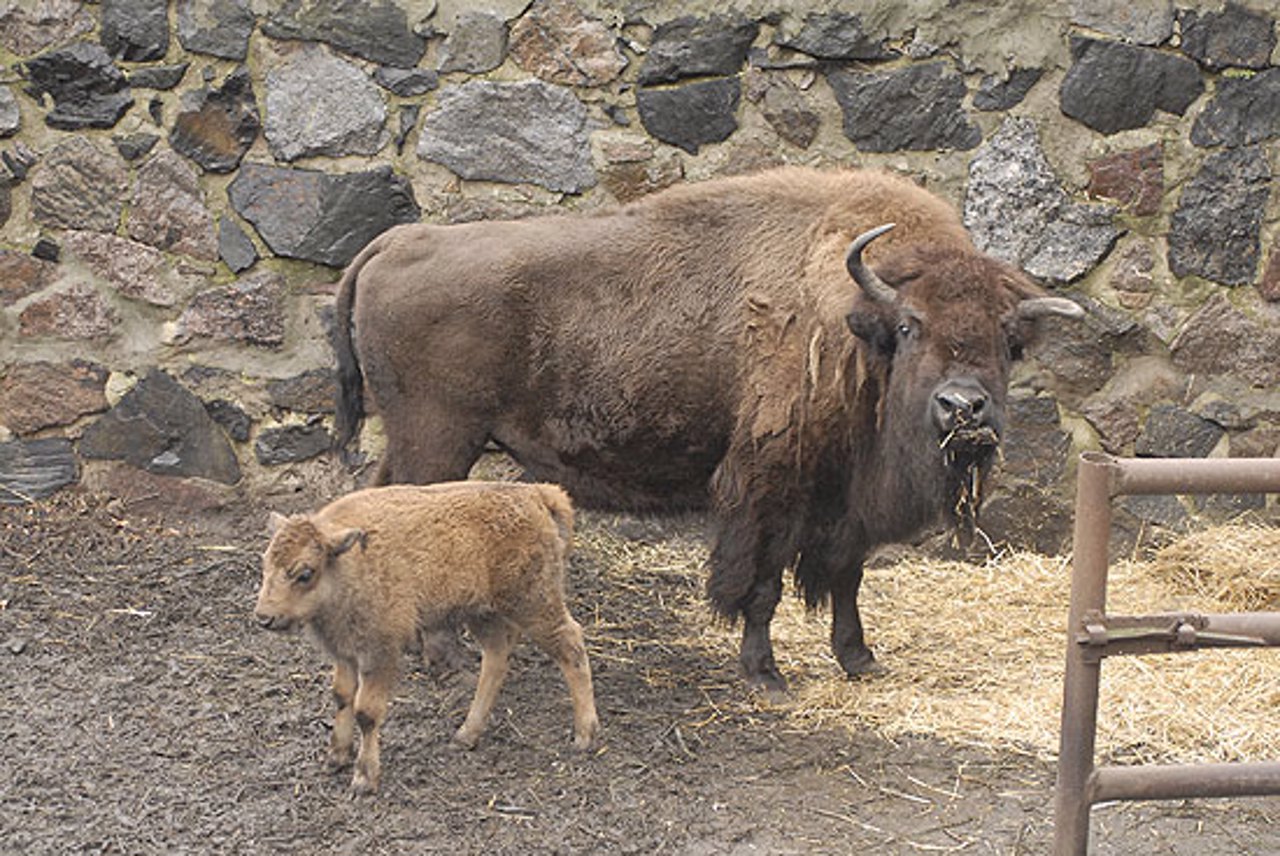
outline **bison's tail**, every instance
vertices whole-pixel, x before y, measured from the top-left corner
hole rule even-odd
[[[547,509],[557,526],[566,554],[571,550],[573,540],[574,520],[574,513],[571,501],[563,489],[555,485],[549,484],[537,484],[542,503]]]
[[[382,249],[382,236],[369,243],[346,267],[338,284],[335,308],[334,347],[337,359],[337,388],[335,406],[335,434],[333,445],[335,451],[343,452],[358,433],[365,414],[364,403],[364,377],[355,349],[352,333],[352,314],[358,277],[365,264]]]

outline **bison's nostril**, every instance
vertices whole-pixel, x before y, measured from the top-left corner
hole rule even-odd
[[[954,428],[983,422],[986,418],[988,399],[985,394],[977,390],[968,390],[946,389],[935,394],[934,398],[938,417],[945,428]]]

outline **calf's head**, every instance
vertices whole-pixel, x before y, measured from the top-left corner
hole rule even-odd
[[[971,525],[981,497],[981,481],[996,455],[1004,429],[1004,409],[1011,364],[1018,358],[1038,319],[1050,316],[1081,317],[1084,311],[1069,299],[1045,296],[1015,268],[969,249],[923,244],[903,248],[873,270],[861,260],[865,245],[894,227],[890,224],[868,231],[853,241],[846,256],[846,269],[861,291],[846,323],[865,344],[869,362],[877,367],[881,382],[878,419],[882,464],[902,470],[917,490],[941,490],[951,516]]]
[[[264,628],[275,630],[286,630],[312,619],[325,602],[332,584],[335,564],[340,557],[358,544],[363,545],[367,535],[360,529],[343,529],[331,531],[305,516],[286,518],[273,512],[269,524],[271,539],[263,557],[263,575],[254,613]]]

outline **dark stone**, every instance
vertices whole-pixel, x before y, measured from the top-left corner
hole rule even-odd
[[[9,306],[45,288],[53,282],[57,273],[57,267],[48,259],[15,251],[0,249],[0,306]]]
[[[1142,217],[1158,213],[1164,193],[1163,146],[1160,142],[1138,149],[1120,152],[1087,163],[1090,177],[1087,191],[1090,198],[1114,200],[1122,208]]]
[[[1273,18],[1262,13],[1253,12],[1236,3],[1228,2],[1222,12],[1199,12],[1193,9],[1180,10],[1179,17],[1182,34],[1181,50],[1210,70],[1219,70],[1229,67],[1259,69],[1267,67],[1276,45],[1275,22]]]
[[[236,221],[226,215],[219,221],[218,234],[218,255],[234,273],[239,273],[251,267],[259,258],[258,251],[253,243]]]
[[[1057,402],[1052,396],[1012,395],[1008,401],[1006,415],[1007,428],[1002,446],[1003,458],[1000,468],[1002,473],[1044,487],[1058,484],[1064,476],[1072,439],[1061,428]]]
[[[650,134],[661,141],[674,145],[692,154],[696,154],[702,145],[723,141],[733,134],[738,126],[736,114],[740,98],[741,86],[739,80],[735,77],[702,81],[665,88],[642,88],[636,91],[637,108],[643,125]]]
[[[223,399],[206,402],[205,408],[210,417],[224,429],[231,440],[238,442],[246,442],[249,438],[252,426],[252,420],[245,411],[233,402]]]
[[[113,141],[118,152],[128,161],[135,161],[149,153],[160,138],[154,134],[141,132],[127,135],[113,137]]]
[[[336,392],[336,379],[333,371],[328,368],[311,370],[292,377],[269,381],[266,387],[272,406],[285,410],[309,414],[330,413],[334,412]]]
[[[39,156],[22,142],[17,140],[12,151],[5,151],[0,154],[0,158],[15,182],[24,181],[31,167],[39,160]],[[11,183],[0,179],[0,186],[7,186]]]
[[[1116,504],[1121,509],[1131,515],[1143,524],[1151,524],[1178,532],[1184,531],[1190,521],[1190,515],[1175,496],[1161,495],[1149,496],[1126,496],[1119,499]]]
[[[1272,248],[1269,261],[1262,279],[1258,285],[1258,289],[1263,299],[1272,302],[1280,302],[1280,241],[1276,241]]]
[[[101,0],[101,43],[111,55],[129,61],[149,61],[163,59],[169,46],[168,0]]]
[[[1153,406],[1148,414],[1142,433],[1134,446],[1137,456],[1177,458],[1181,457],[1200,458],[1206,457],[1215,447],[1226,432],[1220,425],[1196,415],[1179,406],[1167,404]]]
[[[898,53],[885,47],[883,39],[874,38],[864,30],[861,16],[843,12],[810,12],[805,18],[802,27],[792,35],[782,33],[773,40],[778,46],[798,51],[819,59],[832,60],[861,60],[870,61],[894,58]]]
[[[1076,37],[1072,39],[1073,63],[1061,85],[1060,103],[1063,113],[1104,134],[1142,127],[1150,122],[1156,110],[1181,115],[1205,91],[1198,67],[1191,61],[1156,50],[1119,43]]]
[[[1112,357],[1115,346],[1115,337],[1100,329],[1100,323],[1091,315],[1081,322],[1044,323],[1027,352],[1028,358],[1054,379],[1053,388],[1065,396],[1079,398],[1099,390],[1111,375],[1113,366]]]
[[[98,364],[76,359],[69,363],[57,364],[46,362],[19,363],[10,367],[0,380],[0,422],[17,435],[27,435],[46,428],[72,424],[82,416],[106,410],[108,405],[105,395],[105,386],[110,372]]]
[[[241,342],[260,347],[280,347],[285,340],[284,282],[282,276],[266,270],[258,274],[252,274],[228,286],[214,288],[197,294],[177,322],[176,339],[185,342],[194,336],[220,341]]]
[[[55,108],[45,116],[46,125],[61,130],[77,130],[85,128],[112,128],[134,103],[127,80],[103,48],[95,44],[80,42],[45,54],[26,63],[25,72],[30,84],[26,91],[38,100],[48,93],[53,99]]]
[[[50,496],[58,490],[78,480],[78,464],[71,442],[64,438],[46,438],[26,441],[20,440],[0,443],[0,505],[21,505]]]
[[[961,106],[966,90],[963,78],[943,62],[912,65],[880,73],[866,73],[842,70],[829,72],[827,76],[843,113],[844,134],[862,151],[884,152],[905,150],[972,149],[982,141],[982,132],[968,118]]]
[[[379,67],[374,74],[374,80],[388,90],[401,97],[414,97],[437,89],[439,85],[439,76],[436,71],[420,69],[403,69],[387,67]]]
[[[973,98],[973,106],[980,111],[998,111],[1007,110],[1022,102],[1029,91],[1042,77],[1044,69],[1032,68],[1013,68],[1004,79],[993,75],[985,76]]]
[[[262,22],[262,31],[271,38],[326,42],[339,50],[380,64],[406,68],[414,68],[425,54],[427,39],[412,31],[405,10],[391,0],[329,0],[323,3],[314,3],[307,0],[285,0]]]
[[[240,470],[233,450],[225,434],[209,415],[201,401],[184,387],[164,372],[154,368],[106,414],[87,428],[81,439],[79,449],[82,456],[95,459],[122,460],[138,468],[160,475],[207,478],[230,485],[240,479]]]
[[[1014,480],[1008,483],[1001,482],[999,489],[984,503],[978,523],[985,534],[996,544],[1006,543],[1016,548],[1034,551],[1044,555],[1061,555],[1071,550],[1072,516],[1069,504],[1053,496],[1040,485]]]
[[[128,78],[130,86],[135,88],[167,91],[173,89],[181,82],[191,64],[185,62],[180,64],[148,67],[136,69],[129,73]]]
[[[1280,68],[1272,68],[1246,78],[1223,78],[1219,83],[1216,94],[1194,122],[1191,133],[1191,141],[1198,146],[1220,146],[1235,147],[1254,144],[1280,136]]]
[[[169,141],[174,150],[191,159],[210,172],[226,173],[234,170],[257,138],[261,125],[249,72],[241,66],[226,78],[221,89],[204,88],[185,93],[182,99],[182,107],[169,136]]]
[[[177,33],[179,41],[187,51],[207,54],[235,61],[243,61],[247,56],[249,40],[255,27],[256,21],[248,0],[177,0]]]
[[[363,246],[392,225],[419,221],[420,213],[410,182],[384,165],[368,172],[339,175],[247,163],[228,187],[228,196],[235,211],[251,223],[274,254],[340,267],[348,263]]]
[[[58,243],[48,238],[43,237],[38,239],[32,249],[31,254],[34,258],[50,262],[58,262],[60,257],[60,248]]]
[[[1227,285],[1245,285],[1254,282],[1260,255],[1260,231],[1271,186],[1271,171],[1265,154],[1256,146],[1218,152],[1206,158],[1199,172],[1185,187],[1170,221],[1168,258],[1170,269],[1177,277],[1196,275]]]
[[[395,139],[396,148],[398,153],[403,151],[404,146],[413,130],[416,126],[421,113],[421,105],[415,104],[401,105],[399,116],[399,127]]]
[[[269,428],[261,431],[254,444],[255,456],[259,463],[265,466],[272,466],[301,461],[316,457],[328,450],[331,444],[331,437],[322,424],[315,423],[304,425],[291,425],[278,428]]]
[[[739,17],[712,16],[708,18],[684,17],[661,24],[655,29],[652,40],[638,74],[638,82],[642,85],[669,83],[692,77],[733,75],[739,71],[746,59],[747,53],[758,32],[758,24]]]
[[[1280,387],[1280,325],[1251,318],[1234,305],[1226,295],[1219,293],[1207,301],[1189,318],[1170,346],[1174,363],[1180,369],[1191,374],[1211,376],[1218,375],[1235,375],[1258,387]]]

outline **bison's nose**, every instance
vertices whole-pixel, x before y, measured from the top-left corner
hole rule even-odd
[[[949,381],[935,391],[933,399],[933,413],[935,421],[940,430],[949,431],[964,427],[979,427],[988,423],[989,398],[985,391],[979,384],[969,381]]]

